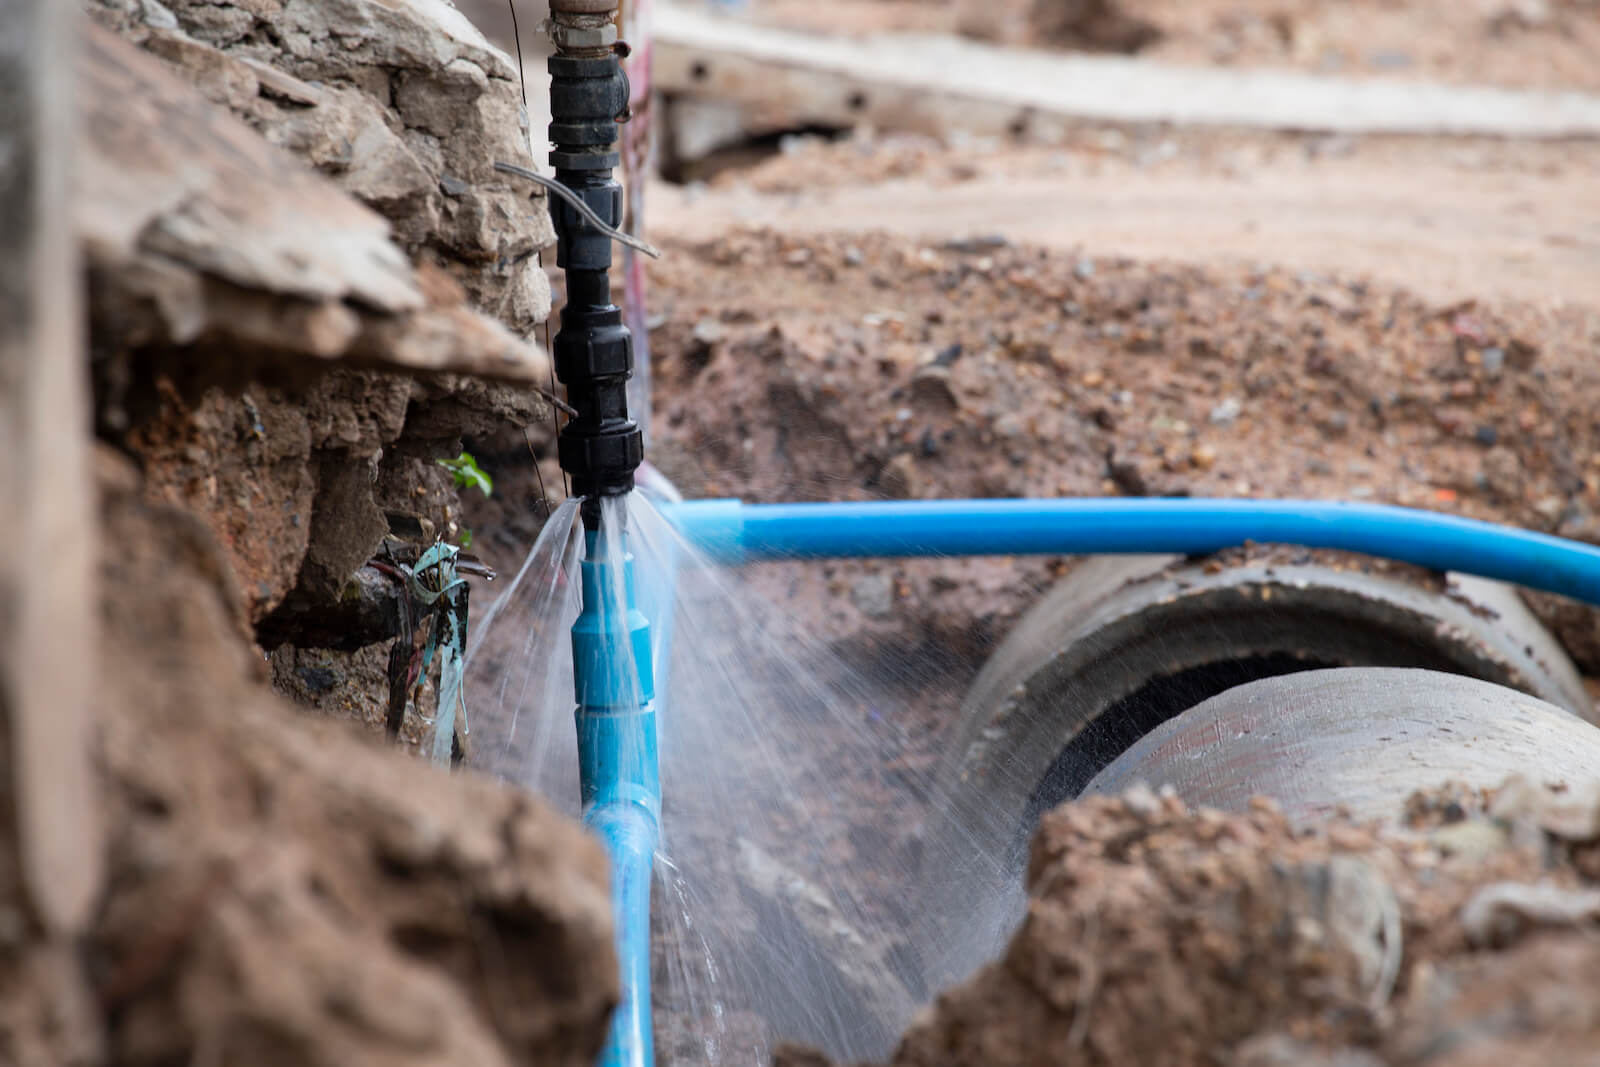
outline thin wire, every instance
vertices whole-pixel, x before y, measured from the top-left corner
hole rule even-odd
[[[525,116],[528,105],[526,89],[525,74],[523,67],[523,56],[520,44],[520,35],[514,0],[507,0],[513,26],[513,32],[518,64],[519,79],[521,83],[522,100]]]
[[[580,198],[562,183],[524,167],[497,160],[493,165],[495,170],[534,182],[562,199],[577,211],[590,225],[619,243],[634,249],[652,258],[659,259],[662,254],[649,243],[620,231],[608,224]]]
[[[541,501],[544,506],[546,520],[548,520],[552,512],[552,508],[545,485],[537,453],[534,448],[528,428],[525,425],[523,429],[525,441],[530,453],[530,457],[533,463],[541,494]]]

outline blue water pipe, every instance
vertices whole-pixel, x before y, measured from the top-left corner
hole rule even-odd
[[[621,1000],[614,1012],[600,1064],[604,1067],[650,1067],[654,1064],[650,971],[650,902],[653,862],[660,836],[661,789],[657,743],[654,665],[650,625],[638,604],[632,556],[620,552],[622,575],[600,547],[601,534],[588,530],[581,570],[582,607],[571,633],[577,706],[576,719],[584,823],[601,838],[611,863],[615,940],[620,972]],[[622,531],[607,531],[607,536],[623,538]]]
[[[1349,551],[1393,559],[1436,570],[1479,575],[1600,604],[1600,548],[1534,532],[1427,511],[1382,505],[1305,500],[1066,498],[748,505],[736,500],[689,501],[663,509],[691,545],[723,563],[834,558],[1117,553],[1206,554],[1248,542],[1288,544]]]

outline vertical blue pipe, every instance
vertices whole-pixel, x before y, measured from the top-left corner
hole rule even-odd
[[[620,551],[622,562],[600,558],[600,534],[588,531],[586,558],[581,564],[582,608],[571,632],[577,704],[576,719],[584,823],[599,835],[611,860],[614,923],[622,993],[600,1062],[605,1067],[651,1067],[654,1063],[650,975],[650,900],[653,862],[659,836],[661,794],[654,701],[654,675],[649,622],[637,607],[632,557]],[[608,531],[621,542],[622,531]]]

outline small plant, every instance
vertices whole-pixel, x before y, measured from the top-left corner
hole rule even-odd
[[[477,465],[476,459],[469,453],[464,451],[454,459],[440,459],[436,461],[451,472],[458,488],[473,487],[480,489],[485,497],[491,496],[493,487],[492,478]]]

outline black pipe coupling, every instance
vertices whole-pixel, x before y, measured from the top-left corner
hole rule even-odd
[[[554,202],[552,219],[558,240],[557,264],[566,272],[567,293],[559,331],[552,344],[556,373],[567,389],[569,405],[577,412],[563,428],[557,444],[561,466],[572,477],[574,494],[590,498],[583,515],[592,529],[598,522],[598,498],[623,494],[634,488],[633,474],[644,458],[642,432],[627,410],[626,387],[633,370],[633,340],[610,296],[611,237],[595,227],[567,203]],[[617,121],[629,105],[629,86],[616,54],[585,49],[582,54],[556,54],[550,58],[552,121],[548,129],[553,146],[550,159],[557,178],[611,227],[621,226],[623,210],[622,188],[611,173],[619,163]]]

